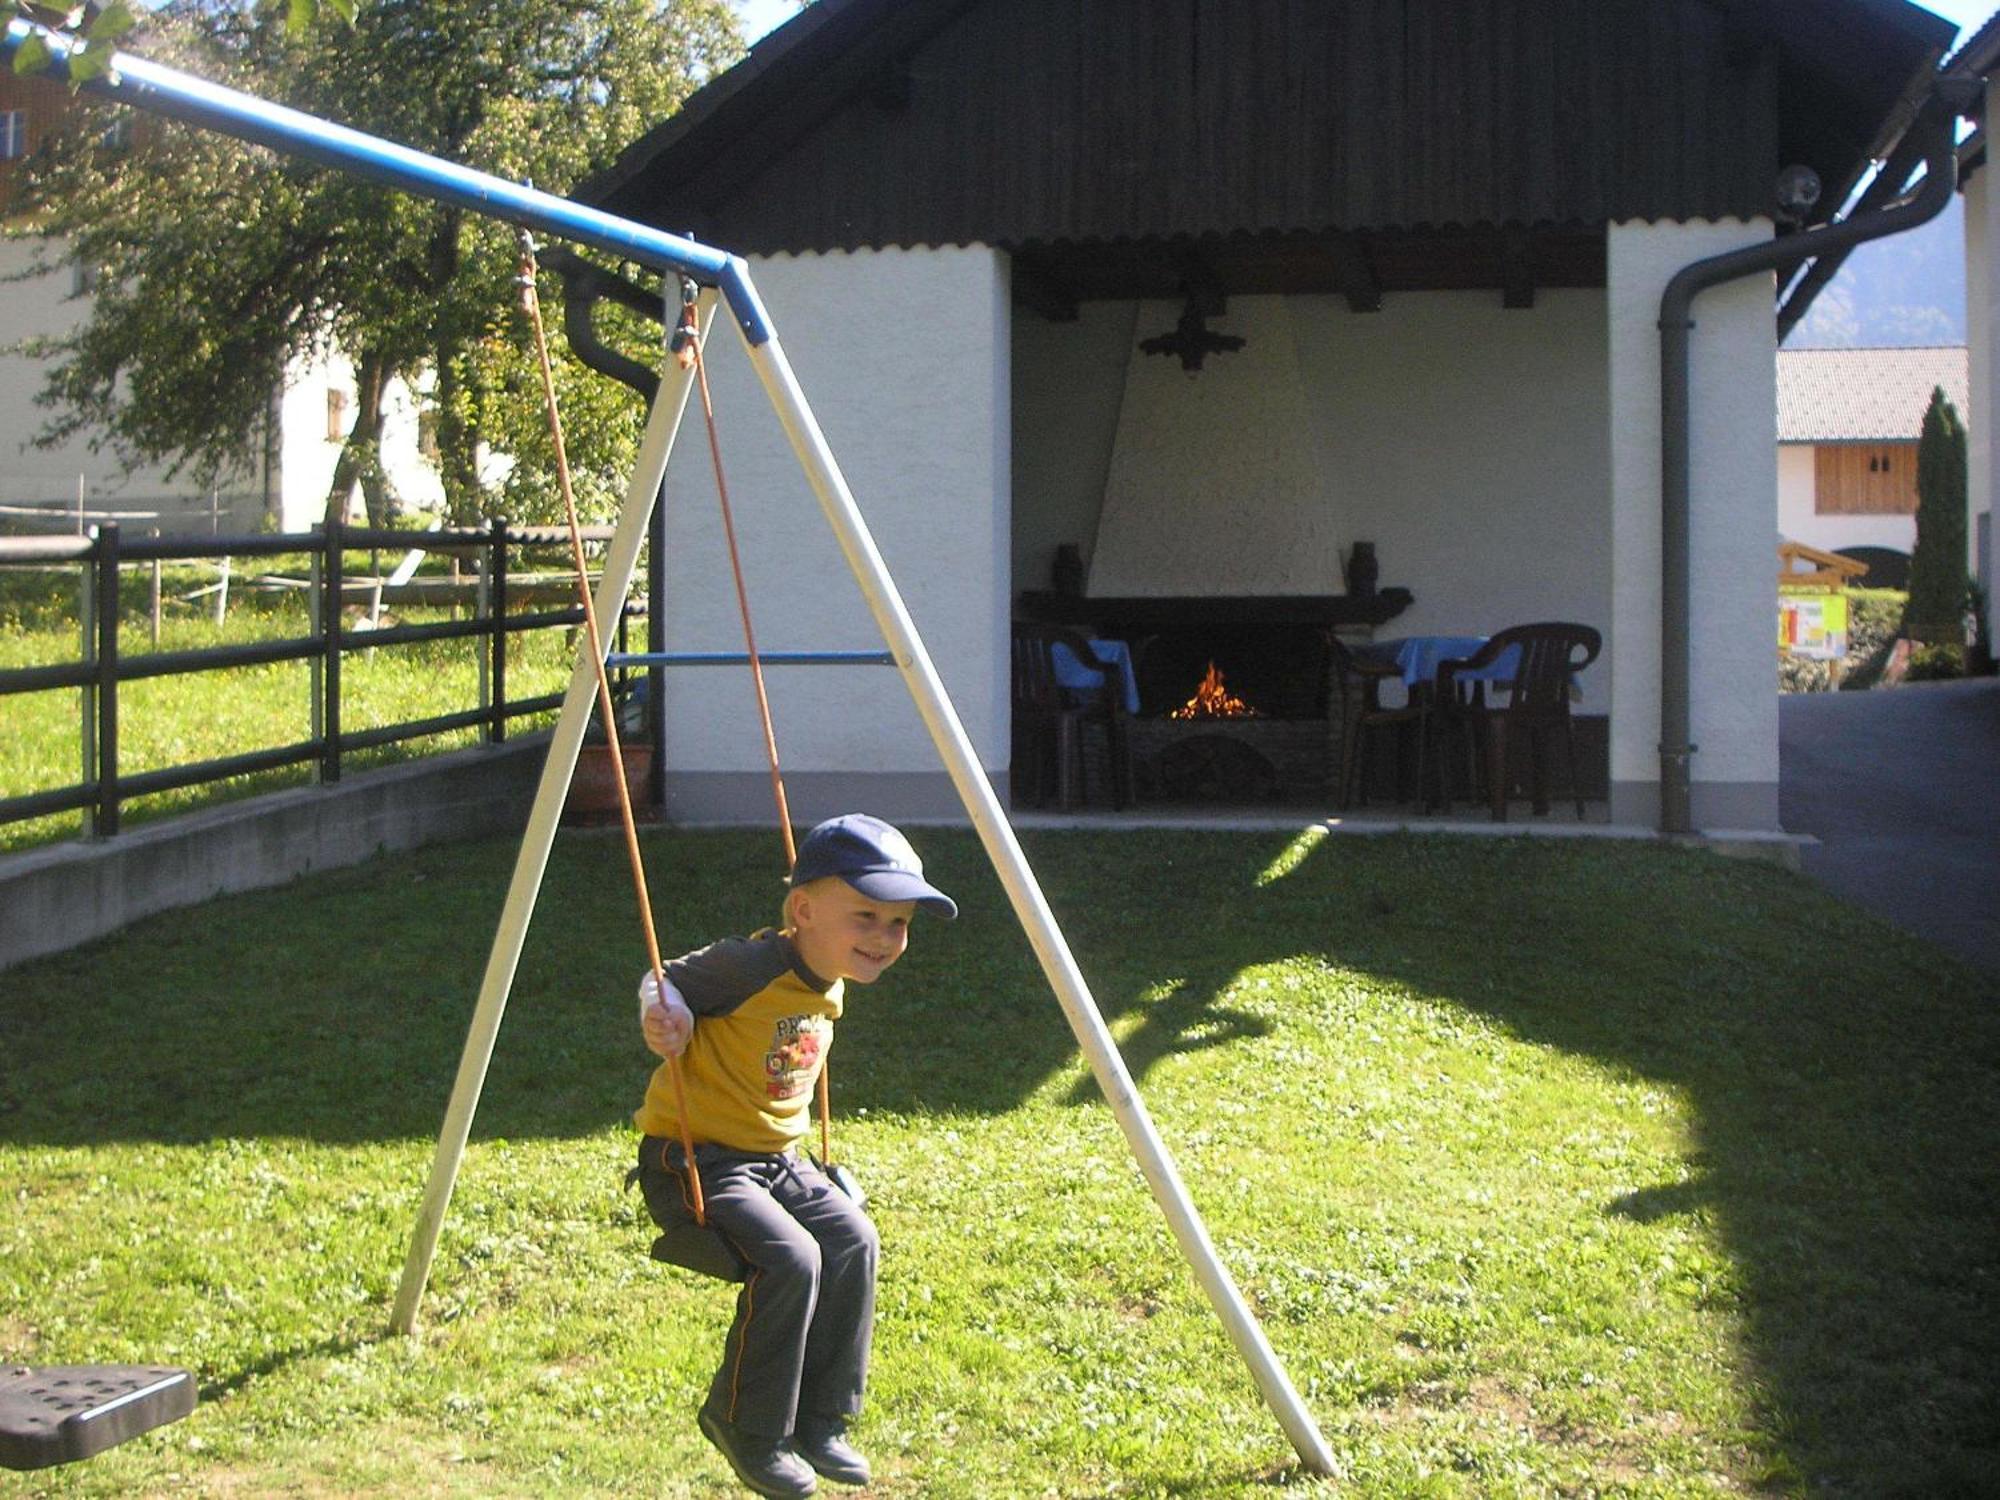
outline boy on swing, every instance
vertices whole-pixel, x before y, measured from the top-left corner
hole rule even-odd
[[[842,1484],[867,1485],[870,1466],[846,1439],[847,1424],[859,1411],[870,1350],[878,1247],[876,1231],[861,1207],[799,1148],[848,981],[870,985],[902,955],[917,908],[955,918],[955,902],[924,881],[922,863],[904,835],[880,819],[854,813],[817,825],[800,845],[784,907],[784,927],[719,942],[666,964],[664,997],[650,972],[641,981],[642,1026],[648,1048],[665,1059],[680,1058],[686,1113],[708,1222],[747,1270],[720,1367],[698,1416],[699,1427],[750,1489],[771,1498],[811,1495],[818,1475]],[[635,1121],[643,1133],[637,1171],[650,1214],[669,1233],[692,1224],[694,1210],[668,1062],[656,1068]]]

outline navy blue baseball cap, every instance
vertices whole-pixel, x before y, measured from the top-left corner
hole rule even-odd
[[[790,884],[795,887],[826,877],[838,877],[863,894],[881,901],[914,901],[920,908],[950,919],[957,915],[956,902],[924,880],[922,863],[908,839],[891,824],[866,814],[847,814],[815,825],[799,846]]]

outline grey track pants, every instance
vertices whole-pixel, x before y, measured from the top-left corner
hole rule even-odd
[[[696,1151],[708,1220],[749,1267],[705,1408],[747,1433],[784,1438],[800,1424],[844,1422],[860,1410],[872,1337],[879,1238],[870,1219],[805,1156],[755,1154],[701,1144]],[[640,1149],[640,1180],[650,1212],[663,1229],[692,1216],[679,1143],[646,1136]]]

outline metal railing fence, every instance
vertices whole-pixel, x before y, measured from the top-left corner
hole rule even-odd
[[[79,564],[79,659],[70,662],[0,669],[0,699],[20,694],[79,689],[79,779],[72,784],[0,797],[0,824],[85,809],[88,835],[105,838],[119,831],[121,805],[134,798],[307,763],[321,784],[339,781],[345,755],[448,731],[477,727],[486,743],[504,742],[510,719],[559,708],[563,693],[509,698],[506,642],[523,632],[576,626],[584,617],[580,605],[509,613],[518,593],[529,603],[533,594],[510,585],[509,550],[568,547],[567,530],[493,522],[487,527],[417,532],[328,524],[304,533],[229,536],[125,537],[115,523],[99,526],[85,536],[0,537],[0,568]],[[134,773],[122,771],[119,759],[120,687],[139,680],[290,661],[310,663],[311,733],[302,741]],[[311,632],[301,636],[129,655],[121,651],[121,570],[130,566],[221,559],[245,557],[306,556]],[[472,637],[484,639],[477,706],[357,731],[342,726],[342,659],[350,651]],[[412,550],[471,554],[477,564],[470,617],[356,629],[344,622],[345,605],[358,599],[378,610],[384,598],[445,594],[419,578],[396,586],[376,577],[350,577],[345,566],[349,551]],[[626,617],[620,614],[617,649],[625,649]],[[602,541],[609,529],[590,528],[585,537]]]

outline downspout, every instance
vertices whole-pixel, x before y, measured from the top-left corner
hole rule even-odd
[[[596,334],[591,315],[598,301],[607,297],[664,326],[666,314],[661,296],[597,266],[564,247],[554,245],[543,253],[542,262],[562,278],[565,334],[572,352],[587,367],[637,391],[649,410],[661,385],[657,372],[606,345]],[[647,651],[656,657],[665,653],[665,561],[667,549],[664,482],[656,495],[649,527]],[[665,673],[662,665],[647,666],[647,731],[653,753],[648,774],[647,799],[654,808],[666,806]]]
[[[1661,298],[1662,533],[1661,792],[1660,832],[1671,835],[1693,833],[1691,808],[1690,669],[1690,338],[1693,300],[1699,293],[1720,283],[1759,273],[1794,270],[1803,262],[1917,226],[1935,217],[1948,205],[1956,187],[1956,119],[1975,110],[1983,84],[1977,80],[1939,78],[1911,130],[1926,133],[1924,175],[1915,194],[1885,209],[1690,263],[1672,277]]]

